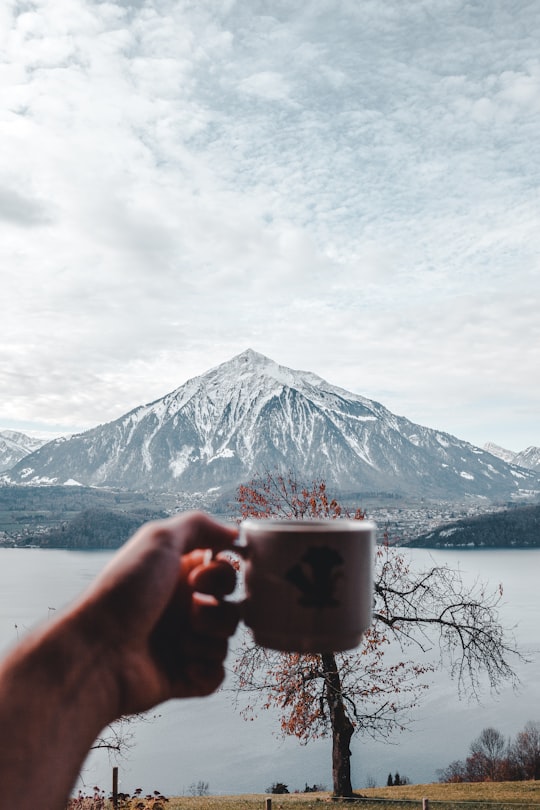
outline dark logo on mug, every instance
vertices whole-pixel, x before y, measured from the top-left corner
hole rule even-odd
[[[334,549],[327,547],[309,547],[301,559],[286,572],[285,578],[299,589],[301,593],[299,603],[304,606],[321,608],[338,606],[339,602],[336,597],[336,589],[337,583],[343,573],[338,569],[345,564],[342,556]]]

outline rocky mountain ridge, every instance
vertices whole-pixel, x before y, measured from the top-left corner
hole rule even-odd
[[[519,452],[515,452],[501,447],[493,443],[488,443],[483,446],[486,451],[505,461],[522,467],[527,469],[536,470],[540,470],[540,447],[530,446]]]
[[[27,456],[45,444],[46,440],[29,436],[19,431],[7,430],[0,430],[0,472],[10,469],[23,458]]]
[[[433,498],[511,498],[540,490],[538,474],[508,463],[483,450],[443,432],[423,427],[390,412],[381,404],[332,385],[313,373],[289,369],[250,349],[191,380],[155,402],[139,406],[118,419],[69,438],[53,440],[16,464],[3,478],[4,483],[29,484],[69,484],[193,492],[215,492],[217,488],[231,488],[266,469],[292,470],[301,479],[325,478],[336,490],[361,492],[384,491]]]

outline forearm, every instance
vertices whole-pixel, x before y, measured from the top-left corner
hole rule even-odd
[[[0,782],[2,794],[2,806],[26,810],[55,810],[63,808],[90,747],[102,728],[115,718],[110,696],[115,692],[108,681],[107,669],[103,664],[99,643],[88,643],[75,613],[71,613],[43,629],[33,633],[9,655],[0,667]]]
[[[103,728],[123,714],[141,712],[172,698],[208,695],[221,684],[228,639],[234,632],[239,617],[235,606],[221,598],[235,589],[235,572],[226,561],[208,561],[207,549],[218,551],[230,548],[237,533],[196,512],[144,526],[118,553],[72,609],[26,639],[0,665],[0,807],[30,810],[62,810],[90,747]],[[211,598],[202,600],[200,591]]]

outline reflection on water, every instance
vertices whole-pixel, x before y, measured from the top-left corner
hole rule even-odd
[[[440,673],[419,710],[415,711],[413,731],[395,737],[390,745],[357,738],[353,743],[353,784],[359,789],[370,779],[385,785],[388,773],[398,771],[416,783],[436,780],[436,769],[464,756],[472,739],[486,726],[493,725],[507,736],[513,736],[530,720],[540,720],[540,683],[537,652],[540,648],[539,605],[537,578],[540,550],[476,551],[435,551],[416,550],[408,552],[417,567],[444,562],[461,569],[465,581],[486,580],[494,590],[502,582],[505,594],[500,619],[505,626],[514,626],[518,643],[532,655],[532,664],[518,666],[522,685],[518,694],[507,688],[495,697],[486,692],[481,705],[458,702],[455,687],[444,672]],[[234,710],[230,694],[223,692],[206,699],[169,702],[154,712],[159,717],[137,726],[136,743],[127,760],[119,762],[121,787],[129,792],[140,786],[145,791],[158,789],[173,796],[187,791],[192,782],[208,781],[212,793],[262,792],[275,781],[286,782],[290,789],[303,788],[305,784],[322,783],[331,786],[330,740],[322,740],[302,747],[296,740],[275,738],[278,726],[275,714],[265,711],[255,722],[245,723]],[[84,588],[110,557],[112,552],[84,552],[31,549],[0,549],[0,650],[13,643],[20,634],[39,621],[45,621]],[[91,788],[95,783],[109,789],[111,766],[104,752],[96,752],[86,765],[81,778]]]

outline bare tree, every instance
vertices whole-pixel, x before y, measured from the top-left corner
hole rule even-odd
[[[294,735],[306,743],[319,736],[332,736],[333,791],[336,796],[352,796],[350,769],[350,742],[354,732],[381,739],[408,726],[413,708],[428,685],[425,676],[444,663],[456,680],[460,693],[479,695],[485,676],[490,687],[496,689],[501,683],[516,680],[510,660],[518,654],[512,642],[508,641],[498,618],[498,607],[502,592],[488,593],[481,585],[465,586],[458,572],[445,566],[433,566],[422,572],[413,569],[404,554],[396,549],[383,546],[377,548],[374,621],[359,649],[345,654],[304,655],[274,652],[256,646],[247,633],[238,652],[235,668],[237,697],[242,699],[244,716],[253,717],[257,707],[277,707],[280,712],[282,733]],[[337,519],[346,516],[361,520],[365,513],[359,508],[351,514],[327,493],[325,482],[320,480],[301,487],[293,475],[268,473],[239,488],[237,495],[241,516],[263,519],[276,516],[298,519],[318,517]]]
[[[507,743],[501,732],[491,726],[482,730],[479,736],[470,745],[470,755],[467,761],[470,781],[497,781],[506,765]]]
[[[471,743],[468,756],[465,761],[455,761],[439,772],[439,782],[466,782],[531,780],[540,778],[540,723],[529,721],[522,731],[518,733],[514,742],[506,742],[504,736],[496,729],[491,727],[483,729],[479,736]]]
[[[134,719],[139,719],[139,716],[130,717],[126,716],[104,728],[100,736],[96,739],[90,750],[106,750],[111,758],[115,760],[125,757],[133,745],[134,736],[133,723]]]
[[[511,750],[512,758],[518,769],[521,779],[535,780],[540,779],[540,723],[529,721],[521,732],[518,733]]]
[[[190,785],[189,790],[189,794],[194,797],[197,796],[201,797],[210,795],[209,787],[209,783],[202,780],[199,781]]]
[[[466,772],[466,764],[461,760],[453,760],[446,768],[437,770],[439,783],[459,783],[467,781]]]
[[[94,742],[90,750],[105,750],[112,761],[117,761],[128,757],[129,752],[134,745],[135,732],[135,723],[150,722],[156,719],[157,715],[141,714],[122,716],[120,719],[105,727],[100,735]]]

